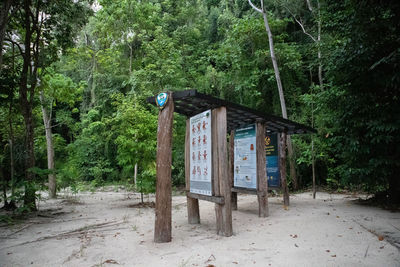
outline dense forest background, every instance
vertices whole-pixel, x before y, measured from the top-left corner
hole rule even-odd
[[[35,209],[36,192],[40,189],[50,190],[52,198],[57,189],[69,187],[74,191],[111,183],[121,183],[145,193],[154,191],[157,120],[157,109],[147,104],[145,99],[162,91],[193,89],[268,113],[281,116],[281,107],[263,17],[244,0],[121,0],[77,1],[67,0],[3,0],[0,18],[1,49],[0,96],[0,177],[5,203],[10,208],[24,200],[24,208]],[[315,127],[318,134],[292,136],[299,188],[310,187],[312,180],[312,161],[315,157],[316,184],[336,189],[364,190],[372,193],[385,192],[391,201],[400,202],[400,183],[399,178],[400,160],[400,5],[399,1],[357,0],[336,1],[326,0],[265,0],[264,5],[273,37],[276,57],[280,71],[289,119]],[[184,182],[184,148],[185,118],[177,116],[174,123],[173,186],[181,186]],[[293,189],[293,181],[288,176],[289,186]],[[260,8],[260,1],[253,0],[254,5]],[[138,179],[134,185],[135,165]]]

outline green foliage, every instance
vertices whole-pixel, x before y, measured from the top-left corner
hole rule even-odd
[[[55,143],[57,179],[60,187],[71,186],[72,191],[89,190],[107,183],[116,182],[133,186],[134,166],[138,164],[137,190],[145,193],[154,192],[157,124],[157,111],[146,104],[145,98],[161,91],[174,91],[192,88],[268,113],[280,115],[281,111],[274,73],[270,57],[268,40],[262,18],[252,10],[246,1],[170,1],[122,1],[100,0],[101,9],[91,16],[88,9],[77,15],[87,2],[79,1],[58,1],[42,8],[53,15],[45,26],[49,29],[41,46],[38,91],[44,91],[46,109],[52,111],[53,138]],[[396,174],[399,164],[399,82],[399,4],[395,1],[318,1],[310,1],[314,11],[308,10],[305,1],[275,0],[265,2],[270,26],[274,35],[275,51],[282,78],[289,118],[308,125],[313,125],[319,132],[313,136],[303,135],[293,137],[298,171],[304,186],[311,185],[312,138],[313,139],[318,183],[337,189],[346,187],[374,191],[390,188],[400,188]],[[6,145],[10,137],[9,119],[14,130],[16,171],[17,182],[23,181],[24,143],[24,127],[16,92],[23,61],[8,43],[5,49],[4,66],[0,73],[0,134],[2,147],[0,154],[6,167],[10,164],[9,151]],[[172,170],[173,186],[184,185],[184,139],[186,118],[175,115]],[[37,106],[34,110],[36,130],[35,141],[38,183],[44,183],[46,159],[44,131],[39,110]],[[316,38],[321,21],[321,41],[316,43],[305,33],[294,18],[302,22],[307,32]],[[11,22],[9,29],[21,35],[23,31],[16,16]],[[324,84],[317,86],[319,62],[322,67]],[[70,37],[79,32],[73,43]],[[318,60],[317,51],[321,51],[322,57]]]

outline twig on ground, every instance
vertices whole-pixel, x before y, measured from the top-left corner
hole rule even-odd
[[[69,237],[85,233],[89,230],[92,230],[101,228],[106,227],[115,226],[125,223],[122,221],[119,222],[115,221],[112,221],[108,222],[96,224],[84,226],[80,228],[55,235],[46,236],[40,237],[34,240],[24,242],[7,247],[2,248],[5,249],[19,246],[37,242],[49,239],[58,238]]]

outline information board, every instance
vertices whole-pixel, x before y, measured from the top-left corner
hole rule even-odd
[[[202,113],[196,115],[190,118],[190,170],[190,192],[210,196],[212,195],[212,179],[211,181],[212,173],[212,152],[211,120],[211,109]]]
[[[280,187],[280,177],[278,151],[278,135],[276,134],[271,134],[266,136],[265,140],[266,160],[266,165],[268,185],[269,188],[273,188]]]
[[[234,145],[234,187],[239,187],[251,189],[257,189],[257,172],[256,149],[256,125],[254,124],[246,127],[235,130]]]

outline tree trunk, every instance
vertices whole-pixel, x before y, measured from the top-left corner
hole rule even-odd
[[[42,90],[40,93],[40,98],[42,113],[43,121],[45,129],[46,142],[47,148],[47,155],[48,169],[51,173],[48,174],[48,178],[49,196],[51,198],[56,198],[56,176],[54,170],[55,170],[55,166],[54,159],[55,155],[52,135],[51,122],[51,109],[49,112],[46,108],[46,105],[43,92]],[[50,103],[51,107],[52,103]]]
[[[25,10],[24,17],[25,38],[24,43],[25,50],[23,54],[23,64],[20,77],[19,96],[22,114],[24,119],[25,127],[25,154],[26,152],[25,161],[25,184],[24,205],[32,210],[36,210],[35,193],[35,189],[33,184],[35,179],[35,175],[31,169],[35,166],[34,143],[34,129],[32,107],[35,88],[31,85],[28,89],[28,71],[32,68],[31,63],[32,58],[31,51],[31,41],[32,35],[30,15],[31,13],[31,0],[25,0],[23,9]]]
[[[129,74],[133,73],[132,72],[132,65],[133,51],[132,44],[129,44],[128,46],[130,50],[129,65]]]
[[[2,57],[3,45],[8,22],[9,18],[9,13],[13,0],[3,0],[2,7],[0,11],[0,69],[2,66]]]
[[[314,135],[312,135],[311,147],[312,159],[312,176],[313,194],[313,199],[317,198],[316,197],[316,184],[315,165],[315,160],[314,141]],[[312,115],[312,127],[314,127],[314,104],[313,95],[313,91],[311,88],[312,103],[311,101]]]
[[[398,179],[398,175],[394,173],[392,173],[388,180],[389,184],[389,186],[388,193],[390,202],[394,204],[400,204],[400,180]]]
[[[0,179],[2,187],[3,192],[4,206],[1,208],[7,209],[8,205],[7,196],[7,181],[4,175],[3,168],[3,164],[0,159]],[[3,148],[3,143],[1,143],[3,139],[1,132],[0,133],[0,144]],[[5,153],[5,148],[4,151]]]
[[[290,176],[293,184],[293,188],[294,190],[298,190],[299,188],[299,184],[296,169],[296,160],[292,142],[291,137],[290,135],[287,135],[287,144],[289,160],[290,170]]]
[[[322,67],[322,63],[321,46],[321,16],[320,7],[320,3],[321,2],[317,1],[318,15],[318,34],[317,38],[318,50],[318,73],[319,83],[322,88],[323,86]]]
[[[134,168],[134,180],[135,188],[137,185],[137,177],[138,165],[139,164],[135,163]]]
[[[96,52],[97,51],[93,50],[94,55],[93,53],[92,66],[92,79],[90,95],[91,95],[90,104],[89,106],[92,107],[96,105],[96,91],[95,93],[96,87],[96,75],[97,67],[96,56]]]
[[[15,177],[14,156],[14,134],[12,122],[13,101],[13,93],[11,90],[10,95],[9,118],[9,140],[10,160],[10,179],[11,197],[13,197],[15,192]],[[17,207],[16,206],[14,201],[13,198],[11,198],[9,206],[13,208]]]
[[[276,58],[274,49],[273,36],[271,30],[269,26],[267,14],[264,8],[263,0],[260,0],[261,5],[261,9],[259,9],[249,0],[248,1],[250,5],[251,5],[253,9],[257,11],[263,15],[264,23],[265,28],[267,33],[269,42],[270,54],[273,65],[276,80],[278,89],[281,107],[282,114],[283,118],[287,119],[287,110],[284,96],[282,83],[281,81],[280,74]],[[291,140],[289,136],[286,137],[288,138],[287,142],[289,153],[290,166],[291,176],[293,183],[297,187],[298,184],[294,159],[293,149]]]

